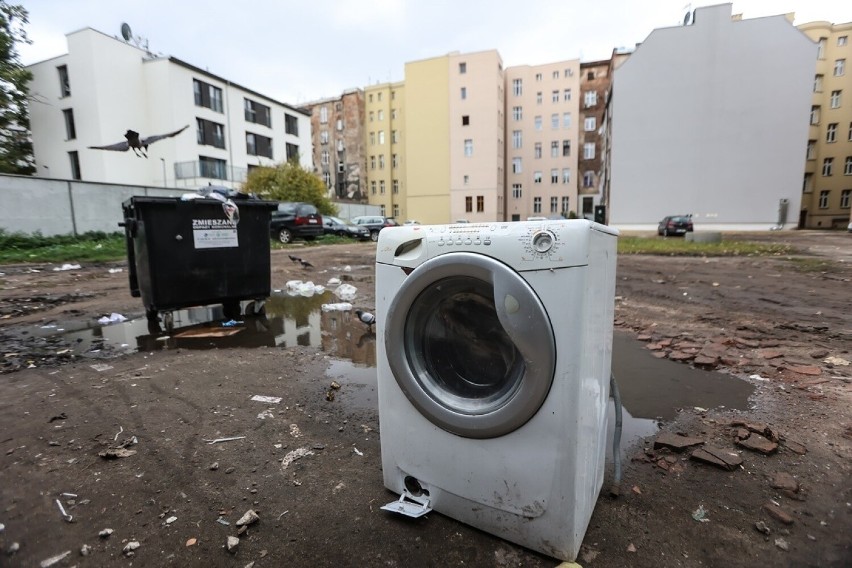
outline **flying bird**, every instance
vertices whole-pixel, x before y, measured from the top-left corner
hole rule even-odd
[[[113,144],[101,146],[90,146],[87,148],[94,149],[116,151],[127,151],[131,148],[138,157],[148,157],[146,152],[149,145],[160,140],[176,136],[188,128],[189,124],[180,129],[169,133],[149,136],[141,139],[138,132],[131,130],[127,130],[125,134],[126,141]]]
[[[299,257],[293,255],[289,255],[288,253],[288,256],[292,262],[296,263],[298,262],[302,262],[302,259]]]
[[[373,314],[357,309],[355,312],[361,322],[367,325],[370,332],[372,332],[372,327],[376,322],[376,318]]]

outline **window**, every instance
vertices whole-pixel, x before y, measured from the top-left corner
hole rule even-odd
[[[832,109],[838,109],[841,105],[841,90],[836,90],[831,92],[830,104]]]
[[[533,180],[535,184],[540,184],[542,181],[542,172],[540,171],[535,171],[534,173]]]
[[[391,159],[392,165],[392,169],[394,169],[398,168],[399,163],[397,154],[392,154]]]
[[[583,177],[583,188],[590,188],[594,187],[594,172],[586,171]]]
[[[320,133],[320,143],[324,145],[329,143],[329,135],[328,131],[324,130],[323,129]]]
[[[378,144],[380,145],[384,145],[385,143],[385,134],[383,130],[378,131]]]
[[[848,175],[846,176],[852,175],[852,156],[847,156],[845,159],[844,171],[844,175]]]
[[[851,141],[852,141],[852,120],[849,125],[848,140]]]
[[[467,212],[471,212],[473,211],[472,200],[472,196],[466,196],[465,199],[465,211]]]
[[[852,195],[852,189],[846,189],[841,191],[840,207],[844,209],[850,209],[850,195]]]
[[[550,147],[551,149],[550,156],[555,158],[560,156],[559,155],[559,142],[560,141],[556,140],[555,141],[551,141],[551,145]]]
[[[570,156],[570,152],[571,144],[570,140],[563,140],[562,147],[562,157],[566,157]]]
[[[542,145],[540,142],[536,142],[534,146],[534,158],[539,160],[542,156]]]
[[[807,145],[806,160],[815,160],[815,152],[816,140],[809,140]]]
[[[570,182],[570,168],[563,168],[562,173],[562,183],[565,184],[569,184]]]
[[[534,213],[541,213],[541,197],[535,197],[534,200],[533,209]]]
[[[285,143],[285,147],[286,159],[289,163],[292,159],[298,161],[300,157],[299,146],[296,144],[289,143]]]
[[[319,121],[322,125],[328,123],[328,109],[326,106],[322,106],[321,108],[320,106],[320,112]]]
[[[584,159],[595,159],[595,143],[585,143],[584,146],[584,156],[583,154]]]
[[[484,212],[484,196],[477,196],[476,201],[476,211],[479,212]]]
[[[392,108],[391,111],[391,120],[396,120],[397,118],[397,110],[396,108]]]
[[[563,128],[570,128],[571,124],[571,114],[570,112],[566,112],[564,113],[563,114]]]
[[[558,129],[560,124],[559,115],[558,113],[555,113],[551,115],[551,128],[554,129]]]
[[[298,136],[299,132],[298,125],[298,119],[296,116],[285,113],[285,133],[291,135]]]
[[[328,150],[323,150],[321,153],[321,164],[326,165],[330,164],[329,163],[329,154]]]
[[[397,179],[393,179],[392,182],[392,190],[393,194],[398,194],[399,192],[399,180]]]
[[[271,126],[271,108],[246,98],[244,101],[244,112],[245,120],[252,123],[261,124],[267,126]],[[285,122],[286,122],[288,115],[285,114]]]
[[[371,190],[371,194],[374,195],[377,193],[377,185],[376,181],[371,181],[370,184]]]
[[[195,105],[205,107],[221,113],[223,112],[222,95],[222,90],[219,88],[194,78],[193,83],[195,101]]]
[[[837,39],[837,46],[839,47],[846,46],[848,41],[848,36],[839,36]]]
[[[817,93],[822,92],[823,88],[823,80],[824,76],[821,74],[817,74],[814,79],[814,83],[813,92]]]
[[[569,209],[569,197],[567,196],[563,196],[561,202],[562,200],[562,203],[561,212],[566,215]]]
[[[822,173],[823,176],[828,177],[832,175],[833,158],[825,158],[823,162]]]
[[[380,195],[384,195],[386,192],[386,184],[385,180],[380,180],[379,183],[379,191]]]
[[[331,186],[331,174],[327,171],[322,173],[322,177],[324,184],[326,188],[330,188]]]
[[[369,122],[374,122],[375,116],[375,112],[370,110],[368,116]]]
[[[845,59],[838,59],[835,61],[833,74],[837,77],[844,76],[845,72]]]
[[[268,137],[263,136],[252,133],[246,133],[246,149],[248,155],[263,156],[272,159],[272,139]]]
[[[830,192],[827,190],[820,191],[820,192],[818,205],[820,209],[827,209],[829,205],[829,196]]]
[[[584,104],[586,108],[591,107],[596,105],[597,99],[597,95],[596,91],[587,91],[584,95]]]
[[[520,157],[516,157],[512,159],[512,173],[518,174],[522,172],[522,160]]]
[[[372,103],[373,101],[373,95],[372,93],[368,95],[368,101]]]
[[[536,93],[536,103],[540,105],[541,104],[542,104],[543,99],[541,90]]]
[[[370,158],[370,168],[371,170],[375,170],[376,168],[376,157],[373,155],[371,155]]]
[[[592,70],[587,72],[587,80],[594,80],[595,78],[595,72]]]
[[[573,69],[569,68],[566,68],[564,71],[564,75],[566,78],[569,77],[573,76]]]
[[[816,105],[812,106],[810,116],[810,125],[818,125],[820,118],[820,106]]]
[[[384,119],[384,113],[381,109],[377,111],[377,120],[379,121],[383,121]]]
[[[551,184],[555,184],[559,183],[559,170],[554,168],[555,169],[551,169],[550,175],[551,179]]]
[[[536,82],[540,82],[542,79],[542,74],[540,73],[536,73],[535,78]]]
[[[584,130],[587,132],[594,131],[596,126],[596,121],[595,117],[587,117],[584,121]]]
[[[518,96],[522,96],[523,90],[522,79],[513,79],[512,84],[513,95]]]
[[[57,67],[59,77],[60,91],[60,97],[66,97],[71,95],[69,79],[67,67],[66,65],[62,65]],[[79,178],[73,178],[76,179],[81,179]]]
[[[382,170],[385,168],[385,155],[381,153],[378,157],[379,169]]]
[[[563,93],[563,97],[564,101],[570,101],[571,99],[571,89],[564,89]]]
[[[337,171],[340,175],[341,174],[345,173],[345,163],[342,161],[338,161],[337,164]]]
[[[812,183],[812,179],[813,175],[810,173],[806,173],[804,176],[802,189],[803,193],[808,193],[813,190]]]
[[[461,74],[465,74],[466,72],[466,62],[460,62],[459,65],[459,73]]]
[[[462,118],[462,125],[464,126],[468,126],[470,123],[470,119],[469,115],[463,115]]]
[[[557,213],[558,211],[558,197],[552,196],[550,199],[550,212],[553,213]]]
[[[375,132],[371,132],[373,131],[369,132],[369,144],[372,146],[376,145],[375,144]]]
[[[518,121],[522,120],[523,115],[522,106],[515,106],[512,108],[512,112],[513,120]]]
[[[826,143],[832,143],[836,142],[836,135],[837,131],[838,123],[831,123],[827,125],[826,134]]]
[[[534,121],[534,128],[539,131],[542,130],[542,117],[540,116],[535,116]]]
[[[197,117],[197,143],[203,145],[208,145],[223,149],[225,148],[224,133],[224,125],[203,119]]]
[[[227,169],[225,160],[203,156],[199,156],[199,168],[201,177],[216,179],[227,179],[226,174]]]
[[[464,142],[464,156],[469,157],[473,155],[473,140],[471,139],[465,139]]]
[[[522,184],[513,184],[512,187],[512,196],[514,199],[518,199],[522,198]]]
[[[553,90],[552,93],[552,102],[554,103],[558,103],[560,99],[560,95],[559,90]]]
[[[818,40],[818,51],[817,53],[818,59],[825,59],[825,49],[827,41],[827,38],[823,37]]]
[[[559,79],[559,72],[558,70],[554,70],[552,73],[552,78],[556,80],[557,79]]]
[[[463,100],[467,98],[467,91],[466,87],[461,87],[460,92],[460,98]]]
[[[512,147],[516,149],[522,148],[522,130],[514,130],[512,133]]]
[[[470,176],[466,174],[464,175],[463,176],[463,185],[469,185],[470,180]]]
[[[72,179],[77,180],[82,180],[79,158],[78,151],[69,151],[68,154],[70,163],[71,175]]]
[[[393,207],[394,217],[399,217],[400,215],[400,207],[398,204],[394,204]]]
[[[73,110],[69,108],[62,111],[64,117],[66,129],[66,140],[71,140],[76,139],[76,130],[74,121]]]

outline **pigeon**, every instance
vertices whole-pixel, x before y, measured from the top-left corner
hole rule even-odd
[[[148,157],[146,151],[149,145],[162,139],[174,137],[190,127],[187,125],[180,129],[166,134],[154,135],[143,138],[141,138],[138,132],[128,129],[125,134],[126,141],[108,145],[100,146],[89,146],[88,149],[94,149],[116,151],[127,151],[131,148],[138,157]]]
[[[372,314],[359,309],[355,311],[355,312],[361,322],[367,325],[370,332],[372,332],[372,327],[376,322],[376,317]]]
[[[313,267],[313,266],[310,262],[300,259],[299,260],[303,268],[309,268]]]
[[[289,259],[295,263],[300,262],[302,262],[302,259],[296,256],[292,255],[288,255]]]

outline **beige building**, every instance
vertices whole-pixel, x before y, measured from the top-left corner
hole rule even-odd
[[[537,66],[519,66],[506,68],[506,166],[507,202],[505,220],[524,220],[529,217],[546,217],[567,216],[569,211],[577,209],[578,133],[580,86],[580,65],[578,59]]]
[[[852,63],[852,48],[849,43],[852,38],[852,22],[835,25],[822,21],[803,24],[797,27],[818,45],[806,155],[806,160],[799,226],[803,228],[845,228],[852,220],[850,203],[852,199],[852,75],[849,68]]]
[[[581,110],[579,130],[578,199],[578,216],[589,219],[594,219],[594,205],[601,202],[600,184],[601,158],[603,153],[602,140],[602,127],[606,96],[611,84],[611,59],[591,62],[585,62],[580,65],[580,94],[582,98],[580,105]]]
[[[366,117],[363,135],[367,158],[367,187],[369,203],[380,206],[383,215],[393,217],[402,222],[408,215],[405,188],[405,166],[403,158],[403,136],[404,126],[403,106],[405,90],[403,83],[386,83],[367,87],[364,92]]]

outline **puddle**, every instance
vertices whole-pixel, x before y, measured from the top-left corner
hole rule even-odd
[[[332,361],[326,372],[326,378],[336,381],[342,386],[339,395],[340,400],[360,409],[370,409],[377,410],[378,406],[377,393],[377,373],[375,367],[360,365],[348,360],[337,359]]]

